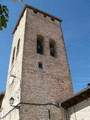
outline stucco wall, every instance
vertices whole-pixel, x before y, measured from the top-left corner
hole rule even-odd
[[[73,106],[68,109],[68,114],[69,120],[90,120],[90,98],[87,99]]]
[[[9,64],[8,76],[7,80],[6,91],[5,96],[3,100],[2,107],[1,117],[5,116],[4,117],[4,120],[11,120],[9,119],[15,120],[19,120],[19,112],[18,108],[16,111],[16,109],[12,110],[14,108],[10,106],[10,102],[9,100],[12,96],[14,99],[14,105],[17,105],[20,101],[20,97],[21,89],[20,85],[21,81],[22,67],[22,63],[23,51],[24,37],[25,27],[26,15],[26,11],[25,11],[22,17],[16,30],[14,34],[13,35],[13,39],[11,51],[10,63]],[[20,43],[18,56],[16,58],[17,47],[18,41],[20,38]],[[12,62],[12,58],[14,47],[16,47],[15,55],[13,65]],[[11,110],[11,111],[9,114],[8,112]],[[14,76],[16,77],[13,77]]]

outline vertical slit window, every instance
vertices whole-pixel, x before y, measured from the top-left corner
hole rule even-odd
[[[49,120],[51,119],[51,116],[50,109],[48,109],[48,116]]]
[[[37,53],[42,54],[44,53],[43,42],[43,37],[41,36],[37,36]]]
[[[56,44],[54,40],[50,40],[49,44],[50,50],[50,55],[54,57],[56,57]]]
[[[15,46],[14,48],[12,58],[12,64],[13,64],[15,57]]]
[[[43,65],[40,61],[38,64],[38,67],[41,69],[43,69]]]
[[[18,41],[17,47],[17,51],[16,56],[18,56],[20,44],[20,38]]]

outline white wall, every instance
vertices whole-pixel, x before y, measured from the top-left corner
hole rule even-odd
[[[15,105],[17,105],[20,101],[21,88],[20,87],[22,72],[22,60],[23,54],[24,38],[25,29],[26,15],[26,11],[25,11],[20,21],[14,34],[13,35],[13,39],[11,51],[10,63],[9,65],[8,76],[7,80],[6,91],[5,96],[2,103],[2,110],[0,118],[1,117],[6,116],[3,120],[11,120],[9,119],[15,120],[19,120],[19,111],[18,109],[14,109],[13,111],[12,109],[14,108],[10,106],[9,100],[12,96],[15,99],[14,104]],[[12,60],[13,50],[15,46],[17,51],[17,44],[19,39],[20,39],[20,43],[18,56],[16,58],[16,54],[15,57],[13,64],[12,65]],[[12,110],[12,111],[7,115],[6,114],[10,111],[11,109]],[[15,78],[10,76],[12,76],[13,75],[17,77]]]
[[[68,109],[69,119],[72,120],[90,120],[90,98],[87,99],[73,106]]]

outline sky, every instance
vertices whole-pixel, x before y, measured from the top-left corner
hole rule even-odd
[[[0,92],[6,91],[5,90],[8,68],[10,56],[12,41],[13,39],[12,32],[18,19],[21,12],[25,4],[28,4],[42,10],[60,18],[63,20],[62,25],[64,36],[65,44],[67,52],[68,60],[70,68],[73,87],[75,93],[79,91],[84,88],[86,88],[88,83],[90,83],[90,0],[23,0],[22,4],[21,2],[14,3],[12,0],[0,0],[0,4],[3,4],[8,6],[9,10],[9,20],[7,28],[2,31],[0,31]]]

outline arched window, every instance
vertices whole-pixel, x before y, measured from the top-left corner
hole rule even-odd
[[[50,40],[49,43],[50,51],[50,55],[54,57],[56,57],[56,44],[54,40]]]
[[[13,51],[12,60],[12,64],[13,64],[15,57],[15,52],[16,48],[14,47]]]
[[[38,35],[37,38],[37,53],[42,54],[44,53],[43,43],[43,39],[45,39],[40,35]]]
[[[17,47],[16,57],[17,56],[19,52],[20,40],[19,38],[18,42]]]

